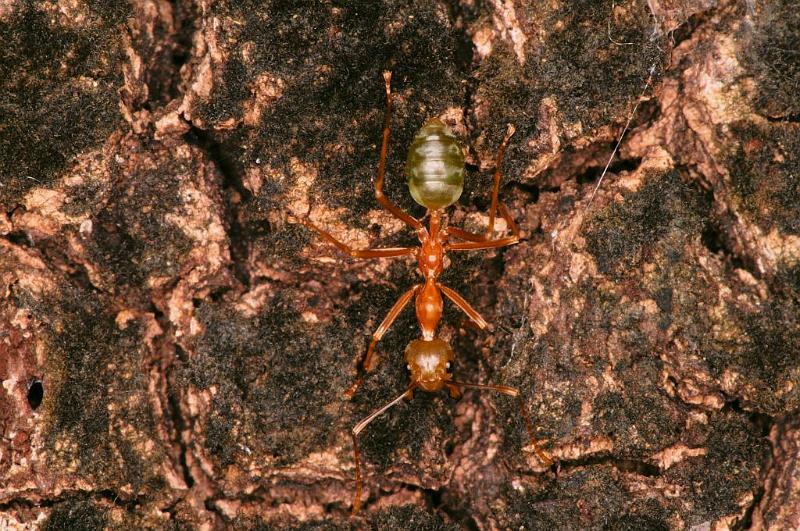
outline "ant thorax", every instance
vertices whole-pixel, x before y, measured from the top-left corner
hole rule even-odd
[[[418,256],[418,264],[420,272],[424,278],[436,278],[442,271],[445,251],[444,246],[446,238],[446,232],[440,229],[444,224],[443,217],[439,211],[432,211],[430,214],[430,231],[421,231],[419,235],[421,244]]]

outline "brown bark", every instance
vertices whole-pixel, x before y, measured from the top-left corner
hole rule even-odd
[[[233,2],[147,0],[88,2],[11,0],[0,7],[0,205],[0,527],[15,529],[303,528],[308,529],[788,529],[800,526],[797,410],[800,405],[800,143],[798,117],[800,5],[795,1],[698,1],[535,2],[531,1]],[[405,311],[377,347],[380,363],[351,402],[343,398],[371,334],[398,296],[415,282],[413,260],[353,261],[289,218],[306,214],[353,246],[414,244],[408,229],[377,206],[372,187],[384,113],[382,70],[391,69],[396,97],[385,193],[419,217],[401,177],[406,146],[426,117],[441,116],[470,144],[467,187],[449,222],[479,232],[486,224],[494,152],[509,122],[518,130],[505,156],[503,198],[523,232],[521,244],[492,253],[452,253],[443,279],[494,324],[490,332],[476,330],[447,303],[441,334],[457,351],[454,372],[461,381],[512,385],[521,390],[545,447],[559,464],[549,469],[532,453],[516,404],[507,397],[468,392],[461,400],[423,393],[379,418],[361,436],[368,499],[359,518],[348,517],[353,491],[351,426],[408,385],[401,352],[419,334],[412,311]],[[654,65],[655,74],[610,170],[593,200],[593,189]]]

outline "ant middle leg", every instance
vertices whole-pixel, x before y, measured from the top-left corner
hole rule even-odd
[[[455,237],[466,241],[475,242],[480,242],[485,241],[485,236],[481,234],[475,234],[465,230],[451,226],[447,226],[447,232],[448,236],[455,236]]]
[[[498,248],[519,243],[519,236],[511,236],[502,238],[496,240],[482,241],[456,242],[448,245],[448,250],[478,250]]]
[[[306,218],[299,218],[298,222],[316,231],[324,238],[343,252],[354,258],[363,259],[376,258],[395,257],[412,255],[417,252],[417,248],[402,247],[386,248],[354,249],[341,241]]]
[[[448,232],[453,235],[468,241],[462,242],[449,243],[446,247],[450,250],[476,250],[498,248],[518,243],[520,240],[519,228],[513,220],[509,211],[501,202],[498,205],[501,215],[506,222],[513,235],[492,240],[460,230],[454,231],[448,226]]]
[[[354,383],[344,392],[346,399],[351,399],[357,390],[363,382],[363,374],[360,369],[363,368],[364,372],[370,371],[372,367],[374,355],[374,350],[378,341],[379,342],[402,311],[408,304],[421,285],[417,284],[403,294],[396,302],[374,333],[370,343],[365,357],[360,365],[358,374]]]

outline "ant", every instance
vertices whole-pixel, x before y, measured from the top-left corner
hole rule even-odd
[[[411,382],[404,392],[363,419],[352,428],[356,489],[351,515],[356,515],[360,508],[363,483],[361,471],[358,435],[377,417],[404,399],[411,400],[416,389],[434,393],[446,387],[453,399],[460,397],[464,388],[495,391],[519,399],[521,412],[534,448],[540,460],[550,466],[554,461],[539,447],[534,435],[533,426],[518,389],[506,386],[469,383],[454,380],[449,370],[455,354],[450,345],[436,334],[443,310],[442,293],[459,308],[482,330],[490,325],[461,295],[437,281],[444,267],[444,255],[448,251],[494,249],[516,244],[520,240],[518,228],[506,207],[498,201],[503,156],[515,128],[510,124],[497,152],[492,197],[486,234],[476,234],[448,225],[443,210],[458,201],[463,189],[465,161],[463,144],[439,118],[429,119],[418,132],[410,147],[405,169],[410,192],[415,201],[427,209],[426,215],[418,220],[400,208],[383,194],[383,185],[391,122],[392,95],[391,88],[391,71],[383,74],[385,84],[386,104],[382,143],[374,192],[379,203],[395,217],[416,231],[421,245],[416,247],[353,249],[310,221],[307,216],[297,221],[317,232],[340,250],[357,259],[415,256],[424,282],[417,284],[401,295],[374,333],[363,362],[363,371],[371,371],[375,346],[414,296],[416,313],[423,337],[410,342],[404,351]],[[498,210],[511,232],[510,236],[494,237],[494,224]],[[350,399],[364,380],[359,372],[354,384],[345,394]],[[425,227],[421,221],[429,217],[429,227]]]

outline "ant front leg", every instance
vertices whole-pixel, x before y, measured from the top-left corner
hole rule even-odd
[[[498,392],[513,397],[517,398],[520,406],[520,412],[526,425],[530,440],[536,454],[540,461],[549,467],[555,463],[550,456],[540,448],[537,440],[534,434],[534,427],[526,408],[524,401],[518,389],[508,386],[492,385],[476,384],[452,381],[447,384],[453,397],[453,387],[460,388],[471,388],[481,390],[489,390]]]
[[[381,205],[393,215],[417,231],[423,227],[422,223],[396,205],[383,194],[383,184],[385,173],[385,168],[388,149],[388,144],[390,136],[391,122],[392,95],[391,90],[391,72],[385,71],[383,75],[385,84],[386,100],[387,101],[383,132],[383,139],[381,149],[377,176],[375,182],[375,190],[376,198]]]
[[[370,371],[372,367],[375,347],[402,311],[407,305],[420,287],[420,284],[414,286],[402,295],[394,305],[374,333],[362,365],[364,371]],[[346,399],[351,399],[359,387],[363,382],[363,374],[359,372],[354,383],[345,393]]]
[[[457,306],[481,329],[483,330],[489,327],[489,325],[483,317],[462,297],[455,291],[450,288],[439,283],[437,283],[437,287]]]

